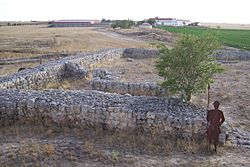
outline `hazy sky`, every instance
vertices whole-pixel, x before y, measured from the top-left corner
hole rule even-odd
[[[170,17],[182,19],[188,19],[192,21],[234,23],[246,23],[250,24],[250,0],[0,0],[0,21],[13,21],[48,20],[71,19],[127,19],[140,20],[152,17]]]

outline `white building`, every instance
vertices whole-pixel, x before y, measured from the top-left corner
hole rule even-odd
[[[140,25],[139,24],[139,28],[146,28],[151,29],[152,27],[152,25],[148,23],[144,23]]]
[[[155,20],[155,25],[158,26],[162,25],[167,26],[183,26],[187,25],[191,23],[191,21],[187,20],[182,20],[174,18],[159,18],[158,17],[154,18]]]

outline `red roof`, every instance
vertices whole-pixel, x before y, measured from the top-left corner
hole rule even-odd
[[[156,18],[153,19],[157,20],[175,20],[175,18],[161,18],[156,17]]]

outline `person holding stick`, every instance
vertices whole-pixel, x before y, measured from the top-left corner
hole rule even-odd
[[[219,108],[220,103],[217,101],[216,101],[212,104],[214,105],[214,109],[207,112],[207,118],[208,126],[207,133],[207,137],[209,144],[209,146],[211,146],[213,140],[213,142],[215,149],[215,153],[217,150],[217,146],[219,139],[219,135],[221,132],[220,126],[222,125],[225,120],[223,113]]]

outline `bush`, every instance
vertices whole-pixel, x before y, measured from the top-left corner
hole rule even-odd
[[[162,44],[158,44],[157,46],[160,52],[160,56],[156,64],[156,67],[160,76],[164,77],[164,82],[163,80],[162,86],[172,92],[181,94],[183,99],[187,101],[191,99],[192,94],[201,92],[206,90],[207,85],[213,81],[212,78],[215,73],[221,72],[224,70],[217,64],[216,64],[212,55],[219,46],[216,36],[210,33],[206,33],[197,38],[197,36],[184,34],[173,49],[169,50],[166,46]]]
[[[128,29],[135,25],[134,21],[130,20],[117,20],[115,21],[111,24],[112,29],[113,28],[114,29],[118,27],[125,29]]]

